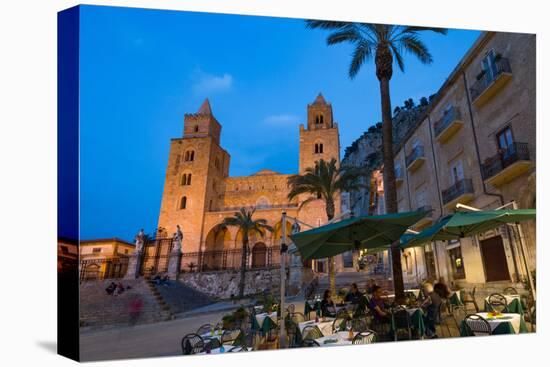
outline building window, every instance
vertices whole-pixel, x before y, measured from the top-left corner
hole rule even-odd
[[[451,169],[452,178],[452,182],[456,184],[464,179],[464,173],[463,169],[462,160],[458,160],[452,164]]]
[[[92,251],[92,253],[99,253],[101,252],[101,248],[93,248]]]
[[[487,81],[492,81],[498,73],[498,71],[496,63],[494,50],[490,50],[483,59],[482,62],[482,68],[485,72],[485,77]]]
[[[182,209],[186,209],[187,203],[187,197],[185,196],[183,196],[180,201],[180,203],[179,208]]]
[[[185,186],[186,185],[191,185],[191,180],[192,174],[190,173],[188,174],[183,174],[182,177],[181,181],[181,185]]]
[[[192,150],[188,151],[186,151],[185,154],[184,160],[187,161],[194,161],[194,151]]]
[[[500,152],[506,152],[513,144],[513,138],[511,128],[507,127],[498,133],[497,134],[497,141],[498,147]]]
[[[199,127],[197,124],[194,128],[194,132],[198,132],[199,131]]]
[[[69,251],[67,246],[60,246],[61,252],[64,254],[68,254],[69,252]]]
[[[124,251],[124,255],[125,253],[127,255],[129,252],[128,248],[127,250],[126,248]]]

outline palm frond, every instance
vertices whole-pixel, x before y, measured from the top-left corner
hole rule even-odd
[[[306,20],[306,27],[309,28],[314,29],[318,29],[333,30],[343,28],[350,24],[350,22],[333,21],[319,20]]]
[[[405,71],[405,67],[403,59],[400,51],[399,48],[396,47],[394,43],[390,43],[390,48],[392,51],[393,55],[400,70],[403,72]]]
[[[372,58],[373,50],[373,44],[367,41],[360,41],[357,45],[352,55],[352,60],[350,65],[348,74],[351,80],[357,75],[360,69],[364,62]]]
[[[349,24],[338,31],[334,32],[328,36],[327,41],[327,45],[332,45],[344,42],[350,42],[354,43],[358,41],[362,38],[355,25],[353,24]]]
[[[431,55],[425,44],[417,36],[411,35],[405,35],[400,37],[396,42],[404,49],[417,57],[422,63],[427,64],[431,63],[433,60]]]

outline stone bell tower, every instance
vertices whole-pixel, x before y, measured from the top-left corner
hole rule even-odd
[[[339,165],[340,161],[340,150],[339,133],[337,124],[333,119],[332,105],[325,100],[320,92],[315,101],[307,106],[307,128],[300,124],[300,145],[299,172],[303,173],[306,168],[314,166],[316,161],[323,159],[329,162],[333,157]]]
[[[214,209],[219,205],[220,197],[219,193],[223,193],[224,178],[228,176],[230,156],[220,145],[221,126],[214,116],[207,98],[196,113],[185,114],[184,119],[183,137],[171,139],[170,150],[158,226],[165,231],[166,236],[172,237],[177,225],[181,226],[183,237],[182,248],[184,252],[195,252],[200,250],[202,239],[202,229],[205,213]]]

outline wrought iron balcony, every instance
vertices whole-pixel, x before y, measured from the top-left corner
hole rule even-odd
[[[527,143],[522,143],[516,142],[511,144],[508,148],[485,160],[485,161],[482,165],[482,171],[483,179],[494,186],[499,186],[510,181],[525,172],[533,166],[530,155]]]
[[[409,155],[407,155],[405,160],[406,162],[407,169],[413,171],[417,169],[423,164],[425,160],[424,147],[422,146],[415,146]]]
[[[474,194],[473,184],[471,179],[463,179],[458,181],[448,188],[442,191],[442,198],[444,205],[450,208],[454,206],[455,204],[460,202],[465,203],[469,201],[473,198]]]
[[[478,107],[482,105],[495,95],[506,83],[512,77],[512,72],[508,58],[501,57],[494,61],[495,65],[495,69],[493,73],[484,72],[480,79],[475,82],[470,89],[470,92],[473,103]]]
[[[442,118],[434,123],[434,130],[436,138],[440,143],[442,143],[448,140],[462,127],[463,123],[461,117],[460,110],[454,106],[445,113]]]

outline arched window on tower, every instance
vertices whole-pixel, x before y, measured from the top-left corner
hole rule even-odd
[[[314,150],[315,155],[316,154],[320,153],[319,152],[319,146],[316,142]]]
[[[186,185],[187,181],[187,174],[183,174],[181,178],[181,183],[182,187],[184,185]]]
[[[185,161],[194,161],[194,152],[193,150],[189,150],[185,152],[184,162]]]
[[[186,209],[187,203],[187,197],[185,196],[183,196],[180,201],[179,209]]]
[[[190,157],[190,161],[194,161],[194,151],[191,151]]]
[[[319,153],[322,154],[323,152],[323,143],[319,143]]]
[[[324,120],[323,115],[320,115],[319,118],[319,122],[320,120],[319,124],[323,124],[324,122]]]
[[[194,128],[194,132],[197,133],[199,131],[199,127],[197,124]]]
[[[315,124],[318,125],[319,123],[319,116],[316,116],[315,120]]]

